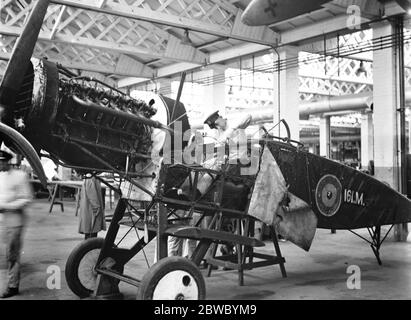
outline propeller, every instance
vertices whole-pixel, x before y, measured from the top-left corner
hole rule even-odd
[[[0,123],[0,134],[10,139],[14,147],[26,157],[42,184],[46,187],[47,179],[39,157],[35,150],[28,140],[21,134],[7,124],[12,122],[12,113],[16,100],[17,95],[22,84],[23,77],[29,65],[31,57],[49,5],[51,0],[38,0],[34,6],[21,35],[17,40],[12,52],[12,54],[7,66],[0,88],[0,110],[3,111],[5,123]]]

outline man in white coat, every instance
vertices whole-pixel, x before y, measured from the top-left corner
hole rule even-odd
[[[238,135],[238,130],[246,129],[250,124],[252,119],[251,115],[247,114],[242,118],[237,121],[229,122],[216,111],[209,115],[203,123],[206,124],[212,129],[217,129],[218,131],[216,136],[214,136],[215,141],[215,146],[218,147],[225,146],[226,143],[235,142]],[[201,174],[198,179],[197,190],[203,195],[212,184],[214,177],[209,174]],[[208,156],[202,164],[203,167],[208,169],[217,170],[221,169],[224,159],[220,159],[217,154],[213,154],[209,159]],[[169,241],[169,255],[181,255],[183,241],[180,239],[172,237],[173,241]],[[195,240],[187,239],[185,249],[186,253],[185,256],[190,257],[196,248],[197,241]],[[234,152],[230,152],[230,158],[237,159],[239,155],[236,147]],[[203,228],[207,228],[210,221],[210,217],[206,217],[203,221]],[[191,222],[193,226],[198,220],[199,216],[195,213]],[[187,191],[189,183],[187,179],[181,188]]]
[[[232,121],[230,124],[226,119],[219,115],[219,111],[216,111],[207,118],[204,123],[208,125],[212,129],[217,129],[218,131],[215,137],[217,148],[233,142],[238,143],[236,139],[239,134],[238,130],[243,130],[247,128],[251,122],[252,116],[248,114],[237,121]],[[204,168],[215,170],[220,170],[225,159],[217,157],[219,155],[212,155],[214,156],[207,160],[202,164]],[[209,174],[204,174],[199,180],[197,188],[201,194],[205,193],[212,183],[213,177]],[[234,152],[230,151],[229,157],[233,159],[239,158],[238,148],[234,148]]]

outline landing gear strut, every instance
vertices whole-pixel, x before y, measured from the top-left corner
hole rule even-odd
[[[368,228],[367,229],[371,238],[371,240],[367,239],[366,238],[351,230],[348,230],[365,241],[370,244],[371,247],[379,265],[382,265],[382,262],[380,258],[380,250],[381,246],[385,240],[392,229],[394,225],[393,224],[382,239],[381,238],[381,226],[370,227]]]

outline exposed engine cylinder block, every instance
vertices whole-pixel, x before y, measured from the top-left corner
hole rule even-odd
[[[103,164],[108,163],[117,170],[124,170],[127,162],[131,171],[135,164],[150,158],[152,126],[147,122],[157,112],[144,101],[133,99],[119,91],[100,82],[86,77],[75,77],[46,60],[39,60],[33,58],[24,78],[13,113],[7,115],[7,123],[18,130],[28,137],[37,151],[44,150],[49,152],[51,156],[73,166],[88,168],[103,169],[108,167]],[[45,142],[41,137],[50,136]],[[129,156],[128,163],[125,159]]]

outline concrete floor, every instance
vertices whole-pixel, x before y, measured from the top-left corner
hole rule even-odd
[[[287,278],[283,280],[278,266],[265,267],[245,272],[245,286],[241,287],[237,286],[237,273],[233,271],[214,271],[210,278],[206,278],[207,298],[219,300],[292,299],[411,299],[411,243],[396,243],[389,238],[384,244],[381,251],[383,266],[378,266],[369,245],[347,231],[338,231],[335,235],[326,230],[318,230],[312,247],[308,253],[288,242],[280,243],[283,254],[286,259]],[[64,275],[66,259],[73,248],[82,240],[82,236],[77,233],[78,219],[74,214],[74,202],[65,201],[65,211],[61,212],[59,207],[55,207],[52,214],[48,213],[49,203],[44,200],[38,200],[30,207],[28,227],[25,234],[24,251],[22,257],[21,295],[11,298],[18,300],[25,299],[74,300],[78,299],[67,286]],[[126,267],[125,272],[141,279],[147,270],[147,265],[143,255],[139,253]],[[361,271],[361,290],[351,290],[347,288],[347,268],[351,265],[357,265]],[[47,282],[50,275],[50,266],[56,270],[56,265],[61,271],[61,289],[47,289]],[[126,300],[134,300],[137,288],[121,282],[120,289]],[[145,248],[150,265],[154,255],[154,241]],[[273,253],[273,245],[268,241],[265,247],[259,250],[266,253]],[[360,234],[367,235],[366,231],[361,229]],[[130,244],[136,239],[129,237]],[[126,228],[121,227],[121,231],[125,232]],[[99,236],[104,236],[103,231]]]

